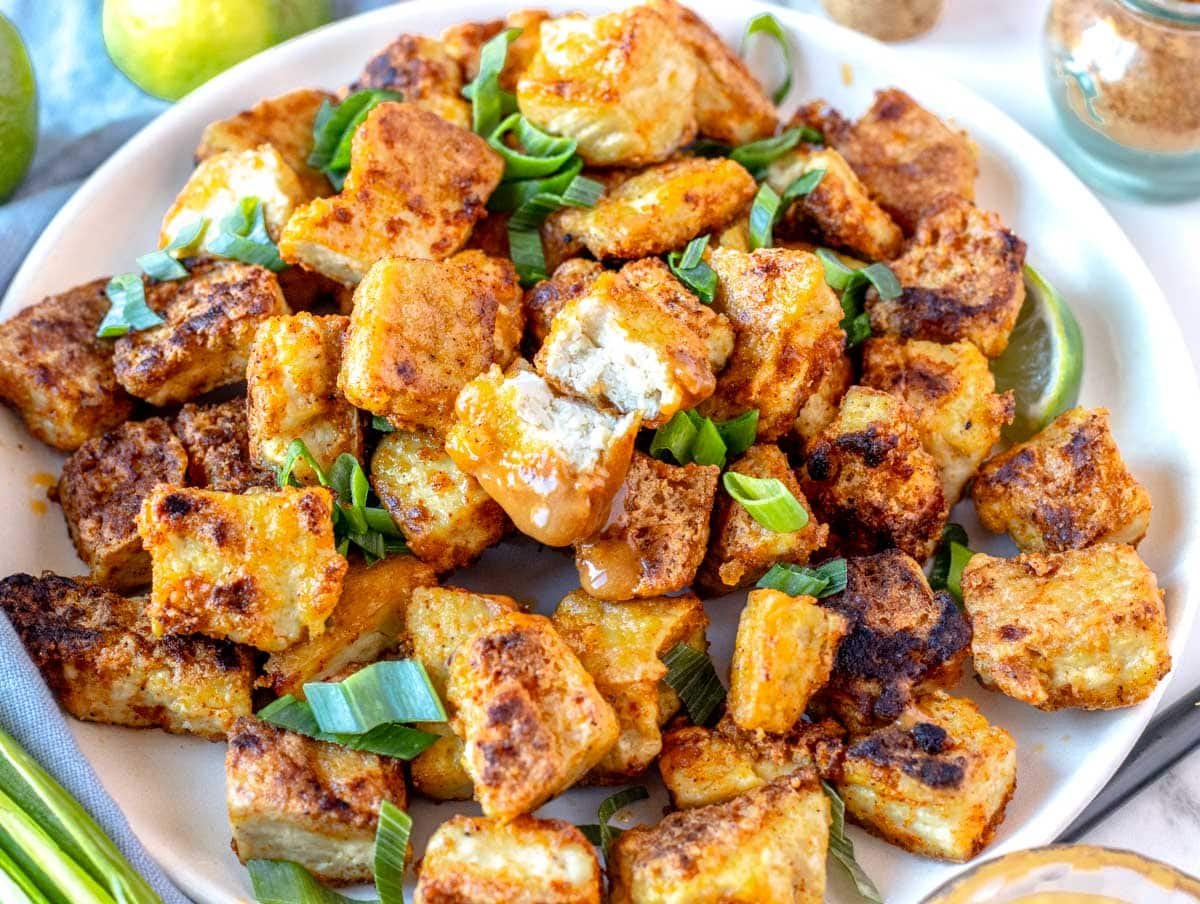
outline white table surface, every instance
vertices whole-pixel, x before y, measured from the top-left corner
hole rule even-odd
[[[1044,86],[1041,65],[1041,33],[1048,0],[947,0],[947,8],[939,24],[925,36],[896,46],[904,53],[941,68],[1003,109],[1054,150],[1066,141]],[[1130,849],[1168,862],[1194,873],[1200,872],[1200,749],[1184,759],[1083,838],[1086,842]],[[1200,345],[1200,200],[1163,206],[1100,196],[1153,270],[1192,349]],[[1162,705],[1167,706],[1200,683],[1200,630],[1196,631],[1186,654],[1175,663],[1175,674]],[[819,11],[817,0],[791,0],[791,5],[806,11]],[[1181,412],[1181,416],[1195,416],[1196,412]]]

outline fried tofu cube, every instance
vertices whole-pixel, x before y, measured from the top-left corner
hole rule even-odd
[[[1102,545],[1083,549],[1020,555],[1010,560],[981,555],[972,558],[963,574],[963,600],[974,629],[972,652],[981,683],[1046,711],[1064,708],[1112,709],[1134,705],[1146,699],[1171,668],[1163,595],[1152,572],[1129,545]]]
[[[474,224],[486,214],[486,201],[499,183],[504,168],[503,159],[478,136],[410,103],[386,103],[375,106],[353,136],[350,169],[340,195],[317,199],[295,211],[278,242],[282,258],[350,286],[357,284],[376,261],[389,256],[441,261],[464,246]]]
[[[538,282],[524,294],[523,307],[527,330],[539,345],[549,333],[553,319],[567,302],[586,293],[599,275],[604,272],[604,267],[598,262],[583,258],[571,258],[564,261],[555,268],[549,279]]]
[[[541,24],[539,48],[518,80],[516,93],[520,112],[531,122],[547,132],[576,139],[580,156],[592,166],[639,166],[662,161],[696,136],[697,124],[693,101],[697,82],[697,59],[666,18],[644,5],[593,18],[574,13],[546,21]]]
[[[661,750],[661,727],[677,712],[681,704],[676,694],[663,682],[668,671],[661,658],[681,643],[706,651],[705,631],[708,621],[701,602],[693,594],[622,602],[603,601],[578,590],[567,595],[559,604],[551,621],[595,681],[597,688],[615,709],[621,730],[620,739],[593,771],[590,778],[601,783],[620,783],[645,771]]]
[[[129,393],[159,407],[184,402],[210,391],[243,380],[256,328],[269,317],[289,313],[277,280],[270,271],[255,265],[221,262],[195,268],[185,280],[158,283],[146,288],[147,303],[165,322],[149,329],[129,333],[116,340],[114,356],[116,378]]]
[[[562,229],[579,239],[595,257],[633,259],[653,256],[684,247],[691,239],[725,227],[752,201],[757,189],[754,179],[740,164],[725,158],[708,159],[691,157],[673,160],[641,171],[606,191],[603,197],[591,208],[566,208],[554,215]]]
[[[374,845],[381,803],[386,800],[403,809],[406,804],[406,787],[401,761],[312,739],[252,718],[239,719],[230,735],[226,759],[226,797],[235,853],[243,863],[253,859],[286,860],[298,863],[323,883],[348,884],[373,880]]]
[[[521,292],[512,262],[489,257],[478,251],[465,251],[443,262],[389,258],[377,263],[357,289],[338,384],[351,404],[388,418],[398,429],[428,429],[443,435],[451,425],[455,400],[463,386],[494,364],[505,367],[516,357],[522,331]]]
[[[810,775],[792,774],[733,798],[728,802],[671,813],[655,827],[626,830],[614,843],[609,863],[612,904],[717,904],[734,901],[752,901],[761,904],[820,904],[824,897],[830,806],[822,789]]]
[[[618,718],[572,650],[544,616],[508,611],[499,615],[452,656],[446,695],[455,712],[451,725],[465,743],[464,762],[475,788],[475,796],[485,815],[507,820],[532,811],[573,784],[598,763],[617,741],[620,733]]]
[[[357,561],[350,564],[344,576],[340,599],[326,621],[324,631],[318,636],[308,638],[268,657],[259,684],[270,688],[277,697],[287,694],[303,697],[303,684],[325,680],[354,664],[374,662],[404,633],[406,615],[416,590],[436,585],[436,574],[430,567],[409,555],[394,555],[370,564]]]
[[[855,381],[855,370],[854,363],[847,354],[842,354],[830,360],[826,369],[801,407],[794,423],[794,432],[802,442],[802,447],[806,447],[815,437],[835,420],[842,399]]]
[[[464,743],[445,723],[422,723],[418,726],[423,730],[439,736],[436,741],[410,762],[410,773],[413,787],[416,792],[434,801],[465,801],[473,799],[474,787],[463,762]]]
[[[791,532],[774,532],[761,525],[722,488],[717,494],[709,549],[697,577],[699,585],[713,595],[721,595],[735,589],[751,585],[764,575],[776,561],[804,565],[813,553],[825,545],[829,529],[817,521],[796,476],[782,451],[776,445],[760,443],[749,448],[744,456],[731,464],[728,469],[751,477],[778,479],[809,513],[809,522],[803,529]]]
[[[440,41],[424,36],[402,34],[371,58],[361,74],[347,90],[351,93],[362,90],[377,89],[399,92],[405,101],[437,115],[448,122],[466,129],[471,128],[471,105],[462,97],[463,79],[461,68]]]
[[[869,339],[864,348],[862,384],[892,393],[905,400],[912,409],[923,447],[937,463],[947,504],[953,506],[961,497],[965,486],[1000,439],[1002,428],[1012,421],[1015,403],[1012,393],[997,394],[987,359],[973,344],[961,341],[946,345],[922,340],[905,341],[888,336]]]
[[[792,596],[776,590],[758,589],[749,593],[747,603],[740,616],[731,666],[728,710],[735,724],[741,729],[757,729],[778,734],[787,732],[801,719],[811,698],[828,681],[840,643],[850,628],[848,620],[835,611],[823,607],[811,596]]]
[[[714,372],[720,371],[726,363],[734,347],[734,332],[727,317],[714,311],[711,306],[703,303],[676,278],[662,260],[654,257],[626,263],[620,271],[621,278],[647,296],[650,303],[679,322],[702,340],[706,349],[707,359]]]
[[[363,433],[358,410],[344,398],[337,385],[349,318],[342,316],[317,317],[307,313],[269,318],[257,327],[246,370],[249,443],[254,460],[262,467],[276,469],[286,464],[290,442],[301,438],[321,468],[328,471],[341,453],[361,459],[363,452]],[[301,481],[316,482],[316,476],[307,462],[297,461],[293,472]]]
[[[155,640],[144,620],[140,602],[122,597],[91,582],[47,574],[37,577],[19,573],[0,580],[0,605],[62,707],[77,719],[133,727],[157,727],[172,733],[196,735],[211,740],[221,740],[239,716],[250,715],[254,667],[249,651],[229,643],[195,635]]]
[[[602,875],[594,848],[574,825],[560,820],[546,820],[523,816],[509,822],[456,815],[441,824],[430,839],[420,869],[413,904],[601,904]]]
[[[268,652],[278,652],[302,640],[322,635],[326,621],[340,598],[347,561],[335,551],[332,521],[333,494],[325,488],[288,488],[242,495],[160,485],[145,498],[137,526],[152,562],[153,584],[148,612],[155,635],[200,633],[249,645]]]
[[[188,482],[194,485],[225,492],[240,493],[255,487],[273,487],[277,484],[275,474],[252,463],[250,456],[246,398],[239,397],[225,402],[204,404],[184,404],[171,425],[186,450],[188,462]]]
[[[375,492],[402,532],[408,546],[418,558],[443,573],[469,564],[507,533],[511,525],[502,508],[484,492],[478,481],[458,468],[446,452],[443,443],[427,432],[394,431],[380,440],[371,459],[370,478]]]
[[[23,310],[0,325],[0,399],[14,408],[34,437],[60,450],[71,451],[125,421],[133,410],[133,401],[115,378],[112,342],[97,339],[96,332],[110,305],[104,290],[108,280],[101,279],[47,298]]]
[[[213,122],[206,126],[194,155],[197,164],[224,152],[252,151],[265,144],[273,147],[298,178],[303,189],[305,200],[329,194],[332,188],[324,174],[310,166],[307,159],[312,149],[314,120],[321,104],[335,100],[331,94],[315,89],[298,89],[276,97],[264,99],[250,108],[226,119]]]
[[[957,862],[966,861],[980,852],[991,840],[1002,820],[1016,783],[1016,751],[1014,738],[1002,728],[991,726],[973,702],[938,691],[915,702],[894,723],[857,740],[846,749],[842,779],[836,785],[849,817],[872,833],[912,853]]]
[[[464,387],[456,403],[457,421],[446,440],[446,450],[459,468],[476,478],[489,496],[497,501],[522,532],[546,545],[563,546],[592,535],[604,525],[629,466],[640,421],[638,413],[616,416],[582,401],[560,395],[521,359],[505,374],[496,366]]]
[[[873,332],[942,342],[971,341],[988,357],[995,358],[1004,352],[1026,295],[1023,276],[1026,244],[1002,224],[997,215],[980,209],[955,195],[943,195],[927,207],[905,252],[890,265],[903,288],[898,298],[883,300],[873,288],[867,292],[866,304]]]
[[[861,554],[896,547],[922,562],[936,549],[949,514],[936,461],[922,447],[911,406],[896,395],[856,385],[843,398],[836,420],[813,440],[807,452],[807,495],[846,551]]]
[[[728,317],[735,333],[735,345],[725,370],[720,374],[715,393],[700,409],[703,414],[724,421],[753,408],[759,410],[758,437],[762,440],[774,440],[790,431],[799,411],[823,374],[844,351],[845,335],[840,325],[844,315],[839,300],[825,282],[823,265],[813,253],[783,249],[761,249],[749,254],[724,247],[713,250],[710,264],[720,277],[714,308]]]
[[[1148,529],[1152,505],[1148,491],[1130,474],[1110,430],[1107,409],[1074,408],[1067,411],[1030,440],[1013,446],[988,460],[981,468],[971,491],[981,523],[991,532],[1007,532],[1023,552],[1061,551],[1103,543],[1138,545]]]
[[[152,418],[145,421],[125,423],[102,436],[87,441],[65,461],[58,485],[59,498],[73,543],[95,581],[116,590],[136,589],[151,582],[151,563],[137,530],[137,517],[146,496],[157,484],[184,484],[189,461],[183,446],[164,419]]]

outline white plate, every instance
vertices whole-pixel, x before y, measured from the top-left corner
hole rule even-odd
[[[762,4],[695,0],[692,4],[733,44],[750,15],[770,8],[789,27],[799,48],[795,98],[823,96],[850,113],[863,111],[876,88],[895,84],[968,130],[981,148],[980,203],[1000,213],[1029,244],[1029,259],[1073,302],[1088,348],[1082,402],[1110,407],[1113,427],[1132,470],[1148,487],[1156,504],[1151,531],[1141,550],[1167,592],[1172,652],[1179,656],[1198,603],[1197,585],[1187,579],[1198,562],[1197,506],[1200,393],[1177,327],[1148,269],[1105,210],[1057,158],[1014,122],[967,89],[909,62],[902,66],[890,49],[817,18]],[[45,296],[103,274],[133,269],[135,256],[153,246],[160,217],[191,170],[191,155],[203,126],[268,96],[303,86],[338,87],[356,75],[368,56],[402,31],[433,34],[453,22],[499,16],[513,5],[483,0],[416,0],[332,25],[261,55],[212,81],[153,122],[102,166],[61,211],[28,257],[3,303],[4,316]],[[147,847],[183,889],[203,903],[248,900],[250,884],[230,850],[224,810],[223,746],[190,739],[72,722],[78,740]],[[1018,741],[1020,783],[990,854],[1048,842],[1093,797],[1136,739],[1159,697],[1122,712],[1045,714],[981,689],[968,679],[959,690],[979,701],[990,719],[1013,732]],[[58,471],[61,458],[29,438],[14,416],[0,412],[0,456],[9,478],[0,482],[0,571],[81,571],[58,513],[38,514],[36,473]],[[577,580],[567,556],[530,545],[505,545],[455,582],[529,599],[547,612]],[[911,856],[853,830],[861,861],[892,902],[913,901],[946,879],[956,868]],[[713,653],[727,663],[740,602],[731,598],[711,604]],[[584,790],[552,803],[543,812],[580,822],[592,822],[603,790]],[[416,803],[414,843],[419,854],[435,824],[462,807]],[[1011,552],[1005,540],[984,540],[968,511],[960,510],[979,546]],[[548,6],[599,11],[619,4],[570,0]],[[837,871],[831,869],[831,898],[855,900]],[[638,811],[652,821],[664,800],[660,794]]]

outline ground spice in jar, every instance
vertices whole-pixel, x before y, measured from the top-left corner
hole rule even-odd
[[[924,33],[936,23],[944,6],[944,0],[821,0],[830,17],[839,23],[884,41],[898,41],[908,39]]]

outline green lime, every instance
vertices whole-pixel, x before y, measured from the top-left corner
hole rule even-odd
[[[37,92],[34,74],[26,49],[16,28],[4,15],[0,13],[0,201],[6,199],[16,188],[24,177],[35,152],[38,126]]]
[[[331,0],[104,0],[102,26],[106,48],[115,65],[146,93],[174,101],[227,68],[269,47],[328,22],[332,15]]]
[[[1061,413],[1074,405],[1078,397],[1083,368],[1084,353],[1082,336],[1077,322],[1061,295],[1032,267],[1025,266],[1026,298],[1004,354],[990,362],[998,391],[1013,390],[1016,403],[1015,421],[1003,430],[1003,437],[1010,442],[1024,441],[1042,429]]]

